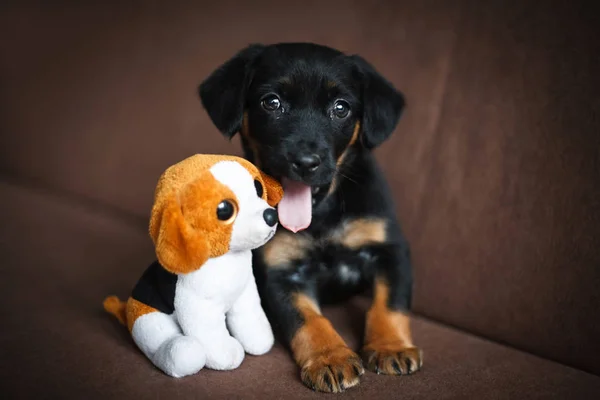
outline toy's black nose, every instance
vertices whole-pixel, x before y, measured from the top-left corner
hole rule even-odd
[[[278,221],[278,217],[277,212],[275,209],[269,208],[264,211],[263,215],[264,219],[268,226],[273,227]]]
[[[313,172],[317,170],[321,163],[321,158],[316,154],[302,154],[295,159],[292,164],[293,168],[297,170],[302,173]]]

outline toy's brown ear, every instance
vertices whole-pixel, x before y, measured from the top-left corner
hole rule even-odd
[[[270,176],[259,170],[267,192],[267,203],[273,207],[277,205],[281,200],[283,196],[283,189],[280,183]]]
[[[152,211],[150,227],[150,234],[155,245],[155,249],[158,260],[163,267],[174,274],[184,274],[196,270],[206,262],[209,256],[209,249],[205,237],[190,225],[183,215],[179,197],[176,193],[172,193],[166,198],[159,202],[155,202],[155,206]]]

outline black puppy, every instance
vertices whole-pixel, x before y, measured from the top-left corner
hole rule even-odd
[[[367,368],[378,373],[400,375],[413,373],[421,367],[421,351],[412,343],[407,312],[411,302],[412,275],[408,244],[401,233],[387,185],[370,151],[387,139],[395,128],[404,106],[403,96],[367,62],[359,56],[349,56],[328,47],[306,43],[283,43],[269,46],[249,45],[215,71],[200,85],[199,92],[203,105],[216,127],[229,139],[239,131],[246,157],[267,173],[281,180],[286,192],[278,207],[280,226],[276,235],[269,243],[254,253],[255,274],[266,311],[279,339],[290,348],[301,370],[302,381],[314,390],[338,392],[358,384],[364,370],[360,357],[348,347],[320,311],[319,304],[342,300],[368,288],[373,288],[373,303],[366,316],[364,344],[361,354]]]

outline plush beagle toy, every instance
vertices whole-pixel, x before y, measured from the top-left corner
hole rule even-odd
[[[173,377],[181,377],[196,373],[205,366],[212,369],[223,370],[238,368],[246,353],[260,355],[270,351],[274,341],[272,330],[261,305],[252,269],[252,250],[264,244],[274,236],[278,221],[275,206],[283,196],[283,190],[277,182],[261,172],[250,162],[234,156],[194,155],[167,169],[159,179],[151,215],[149,231],[155,246],[157,261],[149,266],[135,286],[127,302],[121,302],[115,295],[105,299],[104,308],[127,326],[136,345],[160,370]]]

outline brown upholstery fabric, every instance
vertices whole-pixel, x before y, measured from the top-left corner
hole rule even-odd
[[[391,178],[402,217],[412,244],[416,265],[415,310],[435,319],[589,371],[600,373],[600,118],[600,56],[600,25],[591,18],[592,10],[574,3],[550,4],[538,7],[521,2],[485,2],[485,6],[465,6],[455,38],[439,118],[433,131],[410,130],[402,123],[393,142],[379,152],[387,173]],[[406,119],[412,119],[412,109]]]
[[[280,348],[264,358],[249,358],[240,370],[228,374],[209,371],[186,381],[169,380],[150,367],[117,324],[101,311],[102,297],[114,291],[123,297],[153,255],[146,229],[155,183],[164,168],[194,153],[240,154],[238,142],[228,143],[217,132],[200,106],[195,87],[209,72],[249,42],[314,41],[363,55],[404,92],[409,106],[394,136],[377,153],[394,193],[415,261],[415,340],[425,348],[425,371],[403,380],[367,374],[361,387],[346,396],[394,396],[458,398],[583,398],[592,390],[598,391],[598,377],[574,369],[600,374],[600,223],[600,75],[600,24],[590,2],[575,2],[459,1],[300,2],[283,4],[278,1],[149,1],[128,3],[74,2],[41,6],[30,2],[5,2],[0,9],[0,252],[2,256],[0,358],[0,393],[43,391],[43,397],[199,397],[243,394],[247,397],[314,397],[299,383],[294,366]],[[331,312],[354,344],[362,316],[350,305],[351,320],[339,308]],[[504,343],[504,347],[473,335]],[[524,352],[559,362],[553,363]]]
[[[4,266],[0,283],[2,298],[2,362],[0,366],[0,391],[4,398],[75,398],[79,399],[136,398],[193,398],[306,399],[323,397],[302,386],[294,362],[280,346],[261,358],[248,356],[240,368],[231,372],[202,371],[197,375],[179,380],[168,377],[154,368],[136,348],[124,327],[101,309],[104,296],[111,293],[126,296],[135,280],[153,257],[146,231],[133,221],[125,221],[101,209],[74,203],[48,192],[1,184],[0,209],[8,211],[0,230],[0,243]],[[600,378],[580,371],[480,339],[417,317],[413,323],[415,336],[424,349],[426,363],[423,371],[410,377],[389,377],[366,373],[360,386],[345,393],[344,398],[480,398],[490,399],[521,398],[586,398],[600,390]],[[359,298],[346,305],[325,311],[351,346],[357,348],[367,300]]]
[[[451,47],[451,31],[457,12],[447,7],[433,9],[400,1],[391,14],[385,1],[378,7],[365,5],[347,6],[317,1],[286,4],[285,10],[277,1],[241,2],[228,0],[215,2],[170,2],[148,1],[136,5],[100,4],[45,7],[8,7],[0,17],[2,59],[0,70],[3,82],[0,92],[0,128],[8,134],[0,136],[0,166],[21,175],[39,178],[57,187],[107,202],[130,212],[146,216],[151,205],[153,186],[164,168],[195,152],[240,154],[237,137],[231,145],[217,131],[202,108],[197,95],[197,86],[210,72],[249,42],[296,41],[315,41],[351,52],[359,52],[369,58],[401,88],[409,90],[413,113],[421,114],[414,122],[415,129],[427,126],[439,100],[443,67]],[[424,22],[413,19],[426,14]]]

